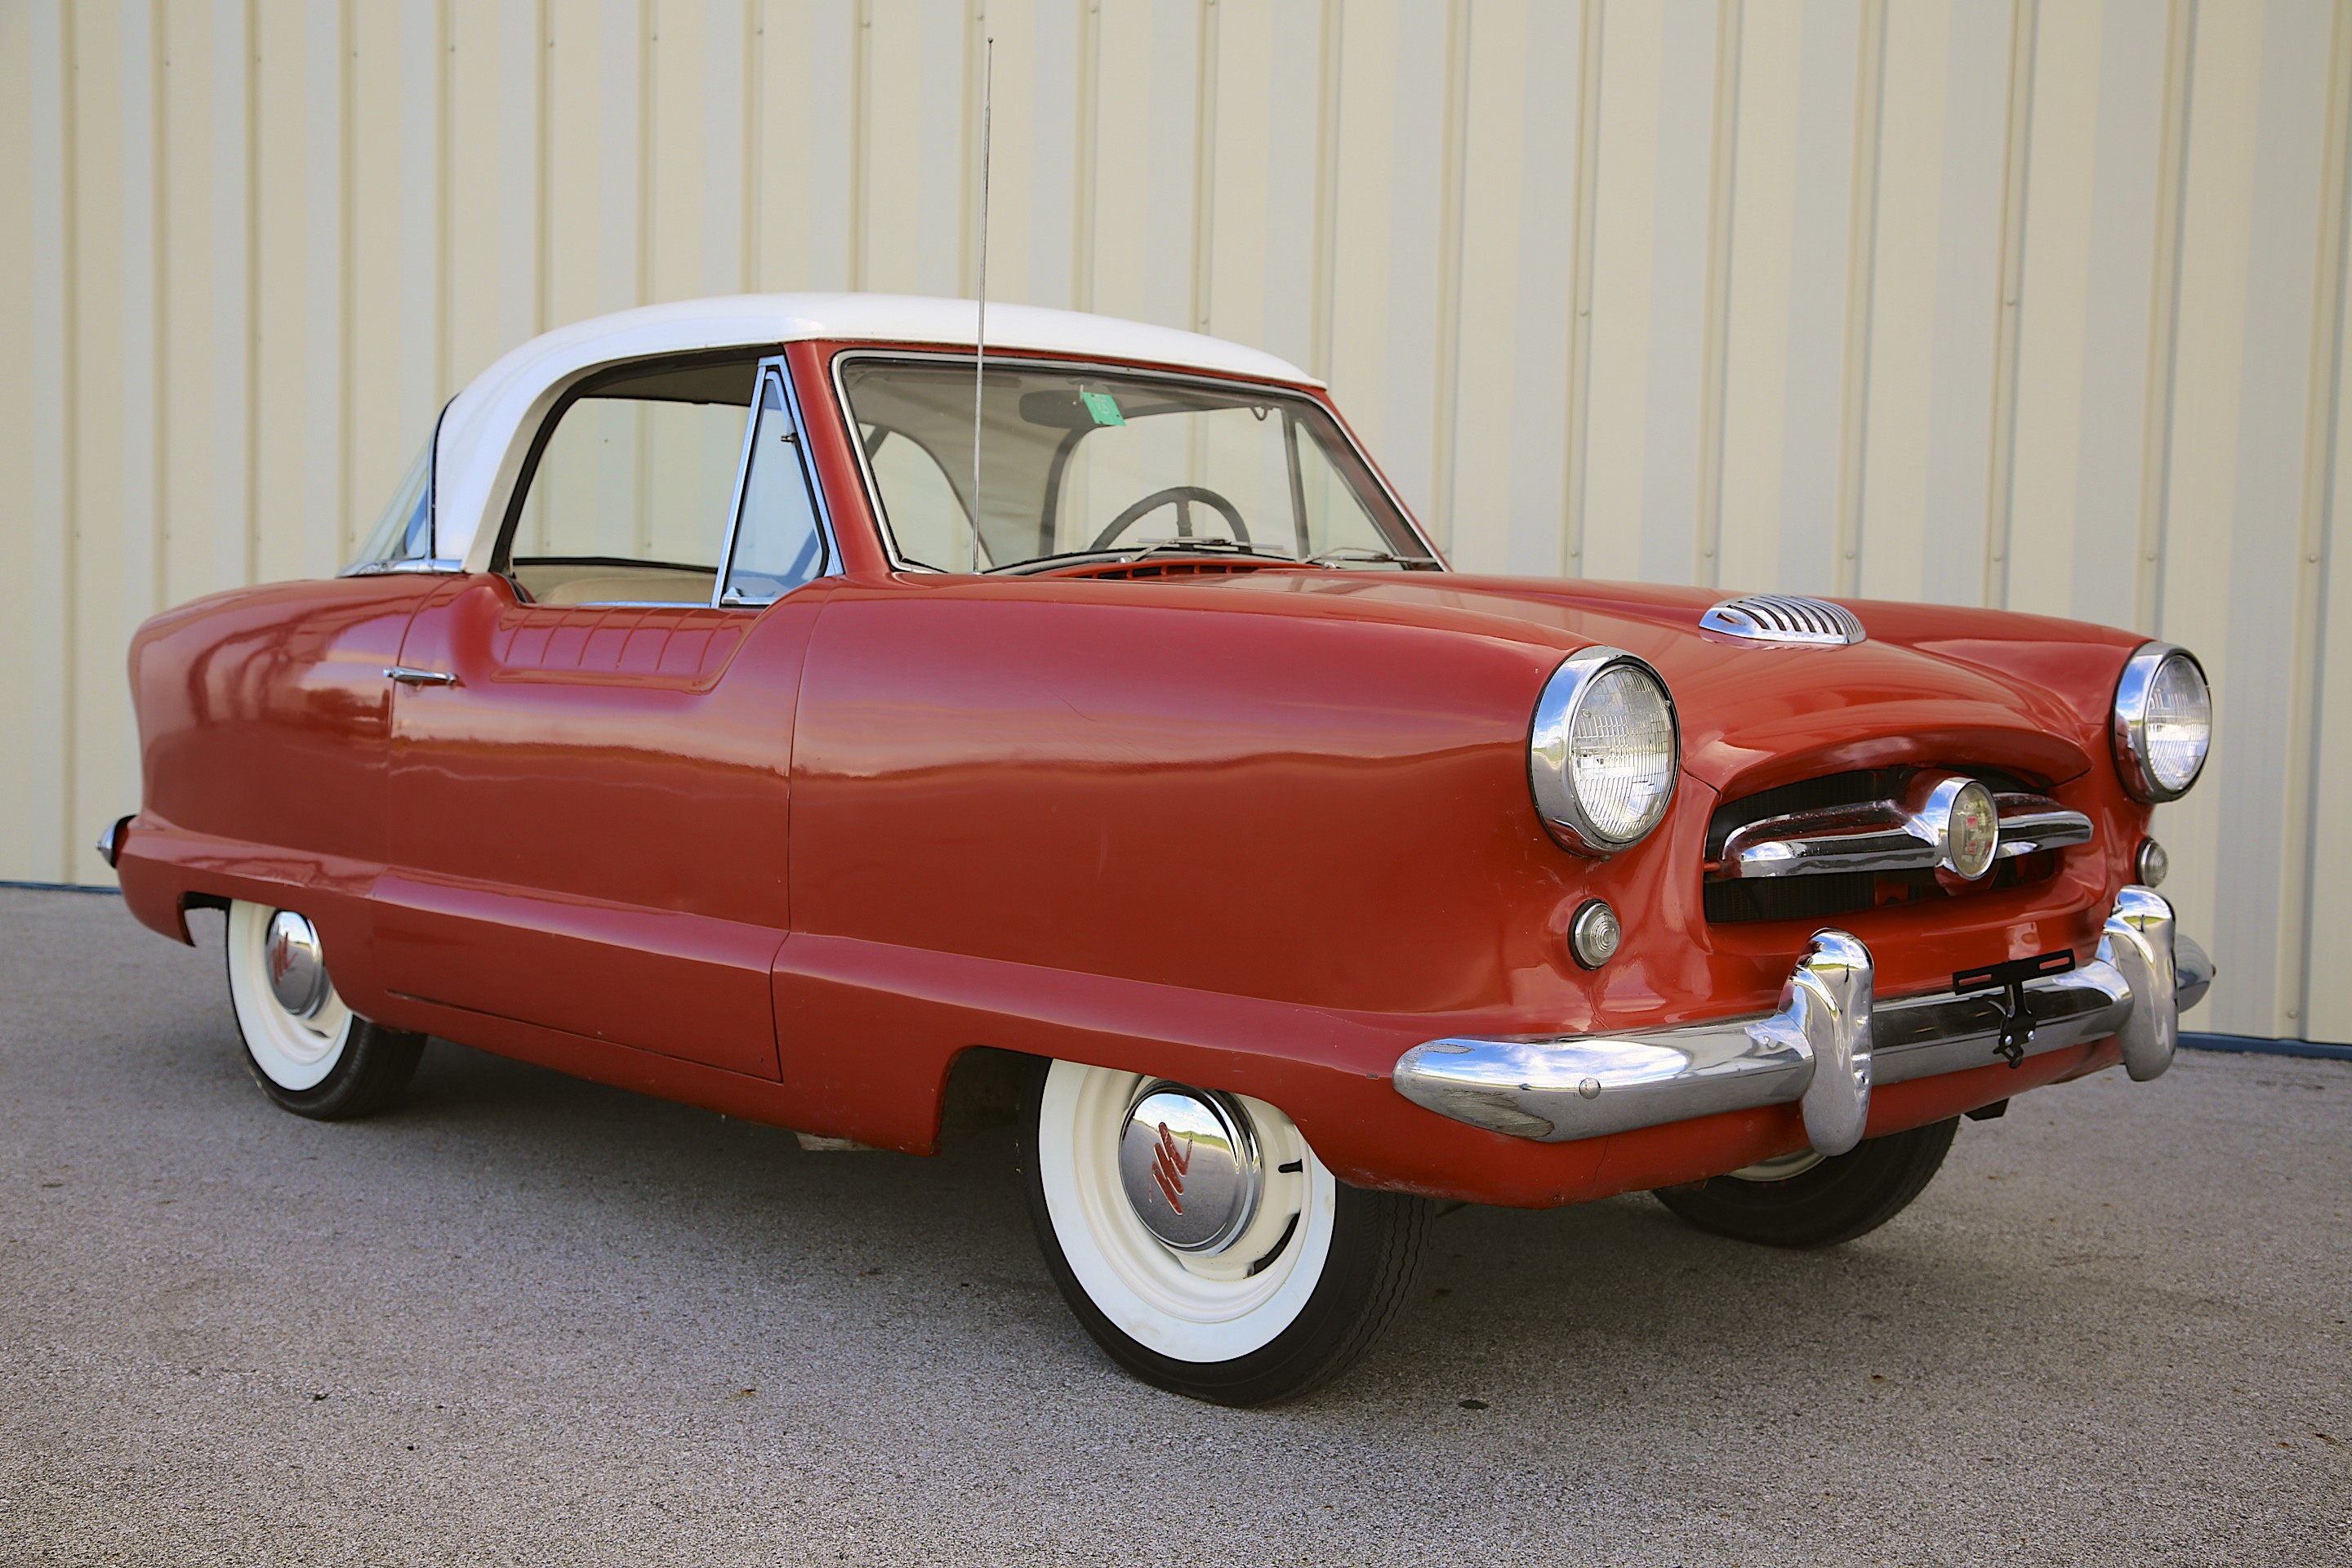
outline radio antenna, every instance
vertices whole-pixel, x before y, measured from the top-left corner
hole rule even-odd
[[[990,184],[993,37],[984,39],[979,246],[978,250],[978,307],[975,342],[975,387],[972,463],[972,572],[982,572],[982,443],[983,402],[986,289]]]

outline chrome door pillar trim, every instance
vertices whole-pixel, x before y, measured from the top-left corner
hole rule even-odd
[[[819,530],[824,555],[812,582],[839,573],[841,555],[831,510],[805,445],[806,424],[787,358],[780,353],[762,358],[757,364],[751,401],[740,448],[738,471],[730,494],[730,505],[709,607],[758,610],[775,601],[730,601],[725,597],[738,544],[753,449],[770,376],[779,384],[783,413],[792,424],[793,444]]]

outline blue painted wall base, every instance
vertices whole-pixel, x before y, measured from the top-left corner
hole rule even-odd
[[[2352,1045],[2183,1032],[2179,1042],[2183,1048],[2219,1052],[2271,1055],[2352,1060]]]

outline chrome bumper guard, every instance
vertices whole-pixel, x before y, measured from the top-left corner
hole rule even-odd
[[[2127,1075],[2142,1081],[2164,1073],[2176,1049],[2179,1013],[2203,999],[2214,965],[2196,943],[2175,933],[2172,908],[2151,889],[2134,886],[2121,891],[2090,964],[2023,984],[2031,1032],[2020,1042],[2001,992],[1945,993],[1881,1001],[1874,996],[1872,958],[1862,942],[1842,931],[1822,930],[1789,976],[1778,1011],[1767,1016],[1621,1035],[1444,1037],[1413,1047],[1397,1062],[1392,1081],[1405,1098],[1458,1121],[1537,1141],[1565,1142],[1730,1110],[1799,1101],[1811,1146],[1825,1155],[1848,1152],[1862,1139],[1873,1083],[1895,1083],[2003,1061],[2002,1037],[2031,1056],[2110,1036],[2120,1037]]]

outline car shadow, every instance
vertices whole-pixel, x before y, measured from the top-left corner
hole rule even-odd
[[[581,1233],[655,1297],[699,1270],[712,1287],[792,1280],[799,1310],[824,1314],[843,1335],[903,1333],[914,1323],[950,1357],[1033,1382],[1076,1380],[1116,1402],[1124,1384],[1062,1309],[1031,1235],[1010,1129],[995,1127],[956,1136],[937,1157],[803,1151],[790,1131],[633,1093],[436,1039],[401,1105],[369,1122],[321,1126],[284,1118],[245,1082],[225,1000],[204,1015],[173,1019],[169,1068],[184,1096],[211,1100],[239,1127],[281,1127],[371,1185],[422,1210],[476,1205],[484,1223]],[[1295,1420],[1392,1426],[1400,1405],[1445,1412],[1503,1396],[1580,1419],[1639,1402],[1696,1421],[1719,1413],[1720,1380],[1704,1369],[1737,1367],[1746,1399],[1800,1410],[1818,1394],[1824,1366],[1883,1383],[2018,1354],[2022,1340],[2053,1348],[2094,1339],[2126,1313],[2147,1310],[2145,1279],[2054,1279],[1972,1220],[1948,1173],[1909,1211],[1860,1241],[1810,1253],[1760,1247],[1694,1232],[1642,1194],[1552,1211],[1433,1205],[1421,1272],[1386,1335],[1353,1373],[1289,1408]],[[215,974],[217,934],[202,964]]]

